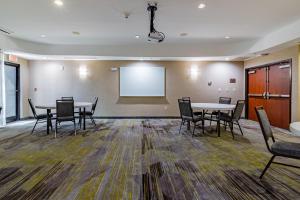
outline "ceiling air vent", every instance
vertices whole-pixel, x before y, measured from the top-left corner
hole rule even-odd
[[[7,34],[12,34],[13,32],[5,28],[1,27],[0,28],[0,32]]]

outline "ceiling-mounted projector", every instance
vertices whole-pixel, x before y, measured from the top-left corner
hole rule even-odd
[[[156,30],[154,27],[155,13],[157,10],[157,3],[151,4],[149,2],[147,10],[149,11],[150,15],[150,33],[148,35],[148,41],[160,42],[164,41],[165,37],[164,33],[157,31]]]

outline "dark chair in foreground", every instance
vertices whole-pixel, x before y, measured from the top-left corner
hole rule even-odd
[[[234,125],[238,125],[239,128],[243,136],[243,132],[239,123],[239,121],[240,119],[244,108],[245,102],[244,100],[238,100],[235,108],[232,114],[230,115],[227,113],[220,113],[220,117],[219,120],[225,122],[225,128],[226,130],[226,125],[228,122],[232,135],[232,136],[234,140],[234,136],[233,127]]]
[[[179,133],[181,132],[182,124],[183,126],[186,122],[190,124],[191,122],[195,125],[194,126],[192,134],[194,135],[195,129],[197,125],[198,122],[202,122],[202,126],[203,132],[204,134],[204,121],[203,116],[195,115],[193,111],[191,106],[191,102],[190,100],[178,99],[179,108],[180,112],[181,119],[182,119],[180,127]]]
[[[74,105],[74,101],[72,100],[57,100],[56,103],[56,122],[55,133],[55,137],[56,139],[57,131],[57,125],[61,123],[62,122],[72,121],[74,125],[75,136],[76,134],[76,124],[75,120]]]
[[[267,148],[272,155],[273,153],[273,155],[263,171],[259,178],[260,178],[261,180],[265,173],[272,163],[278,164],[291,167],[300,168],[299,166],[295,166],[282,163],[274,162],[273,161],[276,156],[284,157],[289,158],[296,159],[300,159],[300,143],[295,143],[280,141],[275,141],[271,127],[271,126],[266,113],[263,107],[261,106],[255,108],[256,112],[259,122],[264,138]],[[270,138],[272,140],[272,144],[270,146],[269,142]]]
[[[229,97],[219,97],[219,104],[231,104],[231,98]],[[218,115],[218,112],[216,111],[211,112],[213,113],[206,113],[210,115],[210,127],[213,120],[213,117]],[[226,125],[226,122],[225,123]]]
[[[33,133],[35,129],[37,124],[40,123],[47,122],[47,114],[39,114],[39,116],[36,112],[35,107],[33,104],[31,99],[28,99],[29,104],[34,117],[36,121],[36,122],[31,132],[31,134]],[[50,121],[50,124],[51,130],[53,129],[52,125],[52,121]],[[53,114],[50,114],[50,118],[54,117],[53,116]]]
[[[96,123],[93,117],[93,116],[95,112],[98,101],[98,97],[96,97],[94,101],[92,106],[91,111],[86,111],[85,114],[87,116],[91,119],[92,123],[96,126]],[[80,112],[79,122],[81,128],[82,119],[84,114],[81,110]]]

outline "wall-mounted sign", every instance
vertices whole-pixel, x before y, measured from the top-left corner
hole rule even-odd
[[[230,81],[230,83],[236,83],[236,79],[235,78],[231,78]]]

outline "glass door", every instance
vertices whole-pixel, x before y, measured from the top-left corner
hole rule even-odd
[[[6,107],[5,112],[6,118],[6,122],[10,122],[15,121],[19,119],[19,65],[13,63],[5,62],[5,101]]]

